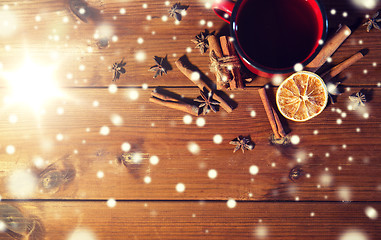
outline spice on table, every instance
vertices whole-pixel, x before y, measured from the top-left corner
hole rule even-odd
[[[124,67],[125,67],[126,63],[126,61],[125,63],[123,58],[119,63],[117,62],[114,63],[112,67],[113,73],[113,80],[111,81],[115,81],[119,79],[122,73],[123,75],[126,71]]]
[[[185,57],[182,57],[177,60],[176,61],[175,63],[179,70],[189,79],[200,88],[200,90],[204,91],[204,88],[209,91],[213,91],[213,88],[202,79],[199,72],[190,70],[192,67]],[[219,102],[220,102],[220,106],[229,113],[233,111],[233,109],[228,102],[225,101],[221,96],[219,92],[214,92],[214,96],[213,98]]]
[[[171,8],[169,11],[169,15],[170,17],[174,17],[177,21],[181,21],[182,19],[182,12],[187,10],[189,6],[183,5],[182,5],[179,3],[175,3]]]
[[[180,99],[174,98],[173,96],[169,96],[169,94],[158,92],[158,89],[155,89],[151,94],[149,101],[163,106],[178,110],[197,116],[199,115],[199,107],[193,104],[184,102]]]
[[[286,134],[279,118],[276,112],[272,106],[271,105],[268,99],[265,88],[260,88],[258,91],[261,99],[264,106],[265,111],[269,121],[275,137],[278,139],[280,139],[286,136]]]
[[[356,93],[355,93],[350,96],[349,95],[349,100],[353,103],[352,105],[353,109],[357,109],[360,106],[365,106],[366,98],[365,94],[360,91]]]
[[[208,38],[209,45],[210,69],[211,72],[215,73],[216,79],[216,86],[218,90],[225,89],[226,89],[228,84],[230,75],[228,70],[224,67],[226,67],[224,63],[219,60],[223,58],[223,54],[219,41],[216,36],[213,35]]]
[[[326,42],[320,51],[314,59],[306,66],[305,70],[306,70],[314,72],[318,70],[327,60],[338,48],[349,36],[351,34],[351,30],[348,26],[344,25],[335,33],[335,35]]]
[[[234,154],[237,150],[241,149],[244,154],[244,150],[253,150],[254,148],[254,143],[251,141],[250,136],[246,136],[246,137],[240,135],[235,139],[229,142],[229,144],[234,145],[235,147],[233,151]]]
[[[321,78],[323,78],[325,82],[329,81],[330,80],[336,76],[341,72],[358,61],[364,57],[364,54],[360,51],[358,52],[339,64],[332,68],[326,72],[322,74],[321,73]]]
[[[88,8],[87,2],[82,0],[69,0],[69,7],[72,13],[82,21],[86,23],[88,22],[87,18],[88,19],[90,12]]]
[[[241,66],[233,44],[232,42],[232,38],[227,36],[221,36],[220,39],[221,48],[224,56],[223,59],[225,59],[226,64],[231,76],[229,79],[228,88],[233,89],[243,89],[244,87],[243,78],[242,80],[240,69]]]
[[[203,115],[207,114],[210,110],[214,112],[215,114],[217,111],[217,107],[218,107],[220,103],[217,101],[213,99],[213,92],[205,91],[201,91],[200,89],[200,95],[198,98],[194,99],[194,101],[200,103],[198,107],[202,109],[202,111]]]
[[[150,67],[149,71],[154,71],[155,73],[156,74],[152,77],[155,78],[160,75],[161,77],[163,74],[167,74],[167,70],[168,70],[166,65],[168,65],[167,55],[164,58],[156,56],[155,55],[154,60],[156,63],[157,64],[151,67]]]
[[[201,54],[205,53],[209,48],[208,38],[212,35],[214,35],[214,31],[210,33],[209,32],[206,28],[204,32],[201,32],[197,35],[191,41],[196,44],[196,48],[200,49]]]
[[[363,26],[367,26],[366,31],[369,32],[373,28],[380,30],[381,30],[381,28],[379,24],[380,21],[381,23],[381,18],[379,18],[380,12],[378,12],[370,18],[368,18],[368,21],[363,24]]]
[[[287,135],[283,137],[279,138],[275,137],[274,133],[273,135],[272,133],[269,138],[269,141],[271,145],[286,146],[290,145],[291,144],[291,140],[289,136]]]
[[[297,167],[292,168],[289,173],[289,179],[293,181],[294,183],[295,181],[295,180],[299,179],[304,173],[304,172],[299,166],[295,166]]]

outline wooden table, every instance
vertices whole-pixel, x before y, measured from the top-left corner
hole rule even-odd
[[[365,27],[358,24],[366,21],[365,14],[372,16],[381,6],[380,0],[370,8],[359,8],[349,0],[335,1],[322,0],[329,18],[330,35],[342,24],[359,25],[332,57],[332,64],[336,64],[362,49],[369,49],[368,55],[335,78],[342,82],[344,93],[338,96],[335,104],[329,104],[321,115],[304,123],[284,121],[294,142],[286,147],[271,145],[268,140],[272,132],[257,90],[272,80],[256,77],[243,90],[225,91],[237,105],[232,113],[221,111],[198,117],[148,102],[151,92],[158,86],[192,99],[199,95],[199,89],[176,68],[175,61],[184,55],[213,81],[215,74],[209,73],[209,54],[201,54],[190,39],[206,29],[219,35],[226,34],[227,25],[212,13],[210,0],[181,1],[182,5],[190,6],[180,22],[167,15],[175,1],[151,1],[89,0],[87,24],[70,12],[69,0],[25,1],[2,1],[0,5],[0,55],[1,69],[0,162],[1,216],[7,211],[18,211],[24,217],[0,218],[0,239],[11,239],[9,228],[18,228],[20,235],[31,232],[30,239],[308,239],[368,240],[381,238],[380,218],[381,204],[381,139],[381,32],[375,29],[367,33]],[[250,136],[255,144],[253,151],[235,152],[229,142],[241,135]],[[172,69],[165,75],[153,78],[154,72],[148,71],[154,64],[154,56],[167,57]],[[368,99],[364,107],[355,110],[348,109],[350,95],[364,89]],[[112,64],[126,61],[125,72],[113,83]],[[301,177],[292,182],[288,175],[295,166],[302,171]],[[4,225],[4,221],[17,222],[18,226]],[[14,87],[9,79],[19,80]],[[126,165],[117,163],[123,157]],[[52,78],[58,87],[51,86]]]

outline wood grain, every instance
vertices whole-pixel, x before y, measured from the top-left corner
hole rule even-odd
[[[111,208],[107,207],[106,200],[94,202],[73,202],[69,201],[61,202],[35,202],[5,203],[18,207],[26,217],[33,215],[43,224],[46,239],[68,239],[74,231],[90,234],[97,239],[248,239],[328,239],[338,239],[351,233],[357,237],[364,236],[368,239],[377,239],[381,235],[378,220],[371,220],[365,213],[365,208],[370,207],[379,212],[381,208],[380,203],[277,203],[237,202],[234,208],[228,208],[226,202],[150,202],[143,201],[121,202],[117,201],[115,207]],[[0,232],[0,238],[5,240],[12,239]]]
[[[376,88],[372,93],[372,100],[366,103],[366,107],[355,111],[347,111],[348,96],[361,89],[353,88],[339,96],[336,104],[328,106],[321,115],[305,123],[287,122],[289,135],[300,140],[299,144],[282,147],[269,145],[269,137],[272,132],[256,88],[234,93],[234,100],[240,105],[230,114],[220,110],[217,114],[193,117],[190,124],[184,124],[185,113],[153,104],[148,101],[152,89],[121,88],[113,95],[106,89],[90,89],[64,89],[67,98],[52,101],[45,106],[45,114],[36,116],[30,111],[21,106],[4,109],[0,121],[2,149],[0,156],[2,160],[1,176],[3,180],[0,185],[3,199],[15,197],[6,188],[7,180],[14,170],[32,168],[36,157],[40,157],[52,164],[59,160],[70,163],[77,172],[74,182],[54,194],[34,194],[31,198],[58,199],[93,199],[114,197],[120,199],[226,199],[230,197],[238,199],[265,200],[269,199],[278,200],[348,200],[363,201],[380,199],[379,157],[380,153],[380,113],[377,109],[381,92]],[[255,150],[233,153],[233,146],[228,143],[239,135],[250,136],[255,144]],[[140,164],[118,165],[116,160],[123,152],[121,146],[125,141],[130,144],[130,153],[141,154]],[[288,178],[289,170],[298,165],[302,167],[304,174],[295,184]],[[189,98],[197,97],[198,89],[171,89]],[[174,189],[178,183],[184,183],[187,190],[181,194]],[[217,179],[210,179],[207,172],[214,168],[218,174]],[[249,170],[252,165],[258,166],[260,172],[256,175],[251,175]],[[158,165],[152,165],[149,160],[154,155],[160,159]],[[110,131],[108,135],[99,134],[103,126],[107,126]],[[16,149],[14,154],[8,155],[6,149],[10,145]],[[18,117],[17,123],[10,123],[8,118],[13,115]],[[222,143],[216,144],[213,140],[216,135],[222,137]],[[200,119],[205,120],[205,126],[199,127],[196,122]],[[105,174],[103,178],[96,177],[99,170]],[[143,180],[148,176],[152,181],[148,184]],[[96,107],[92,106],[95,100],[100,104]],[[139,96],[133,101],[130,96]],[[118,119],[124,120],[119,126]]]

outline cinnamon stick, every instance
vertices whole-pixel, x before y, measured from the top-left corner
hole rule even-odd
[[[197,116],[199,115],[199,109],[197,106],[183,102],[179,100],[163,94],[153,91],[150,98],[149,97],[149,101],[163,106],[178,110]]]
[[[265,111],[269,121],[274,134],[274,135],[277,139],[282,138],[286,136],[286,134],[279,118],[277,114],[271,105],[268,99],[265,88],[260,88],[258,91],[261,99],[264,106]]]
[[[211,34],[208,38],[208,41],[210,53],[214,52],[217,58],[221,58],[223,57],[223,53],[221,48],[220,45],[219,41],[216,36],[212,35]],[[223,76],[227,78],[228,79],[222,79],[222,75],[218,72],[215,73],[216,77],[216,86],[218,90],[225,88],[225,84],[224,80],[229,80],[228,77],[229,77],[228,73],[224,72],[223,71]]]
[[[243,81],[241,77],[240,69],[235,67],[233,67],[231,71],[232,79],[230,79],[229,84],[230,89],[243,89],[244,87]],[[230,41],[231,37],[225,36],[221,36],[220,39],[221,48],[224,56],[236,56],[236,53],[232,42]]]
[[[189,79],[203,91],[205,87],[209,92],[214,92],[213,97],[213,98],[219,102],[220,102],[220,106],[229,113],[233,111],[233,108],[222,98],[218,92],[213,91],[213,88],[206,83],[200,76],[200,74],[189,69],[186,65],[187,63],[182,59],[184,58],[179,58],[175,63],[179,70]]]
[[[326,62],[327,58],[331,56],[338,48],[348,37],[351,33],[351,31],[349,27],[345,25],[343,25],[332,38],[327,41],[322,48],[315,58],[306,66],[306,70],[308,70],[314,72],[317,70]]]
[[[349,58],[337,65],[325,73],[321,76],[325,81],[329,81],[341,72],[356,62],[364,57],[363,53],[361,52],[359,52],[353,55]]]

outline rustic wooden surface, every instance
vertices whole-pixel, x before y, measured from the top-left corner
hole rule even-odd
[[[4,74],[0,77],[1,112],[0,119],[0,204],[15,206],[27,217],[34,216],[44,228],[30,239],[85,239],[120,239],[310,239],[367,240],[381,238],[379,213],[381,197],[380,159],[381,153],[381,99],[381,31],[374,29],[368,33],[360,23],[366,22],[365,14],[373,15],[381,6],[379,1],[370,9],[358,9],[351,1],[322,1],[327,10],[331,35],[341,23],[351,26],[354,31],[332,57],[332,62],[322,68],[337,64],[358,51],[365,49],[369,51],[365,57],[334,79],[342,82],[344,93],[336,97],[336,103],[328,105],[321,115],[305,123],[296,123],[282,119],[294,144],[286,146],[275,146],[269,143],[271,130],[257,90],[265,84],[278,85],[272,80],[253,76],[253,81],[243,90],[225,92],[236,107],[229,115],[224,110],[197,117],[148,102],[151,92],[159,86],[193,100],[199,95],[199,89],[176,68],[174,61],[184,55],[213,81],[215,75],[209,72],[208,54],[201,54],[190,40],[205,28],[220,35],[226,34],[227,26],[215,16],[209,6],[212,1],[182,1],[182,5],[189,5],[186,15],[177,24],[173,18],[163,19],[174,2],[156,1],[87,1],[95,14],[87,23],[81,22],[70,12],[67,1],[33,1],[2,1],[0,7],[0,65],[2,73],[13,71],[21,66],[27,54],[35,63],[55,66],[54,78],[59,86],[63,96],[46,100],[39,110],[31,107],[26,102],[10,105],[6,99],[11,92]],[[52,167],[68,173],[68,180],[55,188],[44,189],[39,184],[34,188],[33,180],[41,181],[43,174]],[[155,64],[153,56],[166,57],[173,68],[166,75],[155,78],[149,68]],[[253,151],[235,152],[229,142],[240,135],[249,136],[255,144]],[[356,110],[348,109],[350,95],[361,90],[367,91],[368,103]],[[100,49],[94,36],[104,25],[111,26],[109,47]],[[112,63],[126,61],[126,73],[113,83]],[[124,152],[122,143],[130,146],[128,153],[133,159],[125,166],[117,161]],[[302,176],[293,182],[289,177],[289,171],[295,167],[302,169]],[[2,228],[0,219],[0,239],[12,239]],[[84,235],[70,238],[70,234],[79,229]],[[176,191],[179,183],[185,184],[185,191]],[[216,170],[216,178],[208,177],[209,170]],[[117,92],[109,91],[117,85]],[[249,172],[257,167],[258,173]],[[117,206],[111,206],[114,198]],[[30,76],[31,82],[37,78]]]

